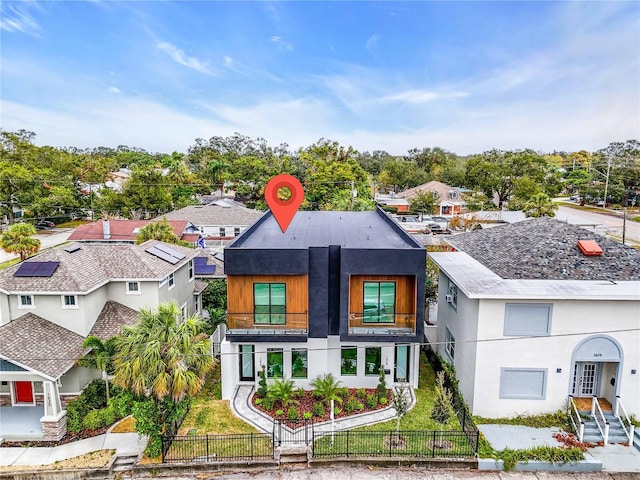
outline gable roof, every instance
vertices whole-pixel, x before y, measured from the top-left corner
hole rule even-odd
[[[74,243],[50,249],[0,272],[0,289],[6,293],[12,292],[21,293],[36,292],[59,293],[87,293],[110,281],[117,280],[161,280],[181,267],[200,252],[178,245],[151,240],[139,245],[125,244],[94,244]],[[44,262],[47,261],[60,262],[58,266],[50,277],[17,277],[13,274],[21,265],[31,262]],[[159,244],[164,245],[185,255],[185,257],[174,264],[168,262],[146,251],[150,247]],[[73,250],[76,246],[80,247],[71,253],[66,250]]]
[[[102,340],[106,340],[122,333],[122,327],[134,325],[138,322],[139,312],[117,302],[109,300],[105,304],[90,332],[88,336],[96,336]]]
[[[82,357],[84,350],[81,345],[85,339],[81,336],[31,313],[28,313],[0,327],[0,357],[4,358],[17,365],[36,372],[52,380],[56,379],[73,367],[78,358]]]
[[[640,251],[616,242],[586,229],[549,218],[538,218],[485,230],[481,230],[450,237],[447,241],[457,249],[466,253],[503,279],[589,280],[620,281],[640,281]],[[602,256],[585,256],[578,247],[578,240],[595,240],[603,250]]]
[[[148,220],[101,220],[94,223],[83,224],[77,227],[68,239],[74,241],[90,241],[135,242],[136,237],[140,229],[152,222]],[[184,219],[177,219],[168,222],[171,226],[177,238],[182,239],[186,229],[190,222]],[[105,223],[108,223],[109,234],[108,238],[105,238]],[[162,217],[157,220],[162,222]]]
[[[397,194],[396,197],[406,199],[410,199],[420,193],[427,192],[435,192],[439,195],[437,199],[439,203],[447,201],[453,204],[463,204],[466,202],[459,196],[464,190],[460,188],[450,186],[438,181],[431,181],[426,183],[406,190]],[[458,193],[458,199],[451,199],[449,195],[450,190]]]
[[[198,226],[246,226],[250,225],[264,214],[264,212],[247,208],[236,202],[217,201],[212,203],[204,205],[191,205],[165,214],[153,220],[161,220],[165,217],[168,221],[179,219],[186,219]]]

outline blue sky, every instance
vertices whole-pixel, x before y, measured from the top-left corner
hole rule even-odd
[[[410,149],[439,146],[459,154],[477,153],[490,149],[595,150],[617,141],[640,137],[640,2],[377,2],[109,1],[2,1],[1,6],[1,127],[6,130],[28,129],[37,133],[36,144],[84,147],[128,145],[161,152],[184,151],[197,139],[240,134],[264,138],[273,146],[286,142],[294,150],[326,137],[362,151],[384,150],[400,156]]]

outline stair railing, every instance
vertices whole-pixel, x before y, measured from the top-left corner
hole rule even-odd
[[[584,437],[584,433],[585,425],[584,421],[580,415],[572,395],[569,395],[568,402],[569,407],[568,412],[569,418],[574,432],[577,436],[579,441],[582,442]]]
[[[614,415],[620,422],[624,431],[628,438],[629,444],[633,445],[634,430],[635,426],[631,421],[622,403],[620,396],[616,396],[614,411]],[[619,414],[622,413],[622,415]]]
[[[595,421],[597,427],[603,437],[604,445],[608,444],[609,431],[610,425],[605,416],[600,406],[597,396],[592,396],[592,403],[591,414]]]

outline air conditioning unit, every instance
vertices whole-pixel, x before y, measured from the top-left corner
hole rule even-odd
[[[453,301],[453,295],[449,294],[448,293],[445,297],[447,303],[452,303]]]

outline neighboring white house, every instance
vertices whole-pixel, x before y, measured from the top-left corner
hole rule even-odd
[[[156,241],[148,241],[141,245],[72,243],[48,250],[0,272],[0,416],[0,420],[21,415],[25,423],[15,431],[8,431],[4,421],[0,436],[5,439],[58,440],[66,433],[66,403],[77,396],[88,383],[99,375],[97,371],[75,366],[77,361],[85,352],[81,345],[87,336],[94,335],[104,340],[118,334],[122,326],[136,323],[139,309],[156,309],[160,303],[174,302],[179,306],[183,317],[202,311],[201,294],[207,284],[196,279],[194,259],[201,251]]]
[[[197,227],[201,235],[204,236],[207,248],[219,246],[222,240],[230,240],[238,236],[265,213],[250,209],[239,203],[228,199],[220,199],[205,205],[192,205],[158,216],[154,221],[166,219],[170,221],[177,220],[187,220]]]
[[[486,417],[507,417],[557,411],[565,406],[569,395],[576,397],[599,398],[603,404],[621,402],[629,414],[640,415],[640,252],[584,229],[548,218],[541,218],[452,237],[447,240],[456,248],[455,252],[429,254],[440,269],[436,351],[455,367],[460,389],[473,414]]]

